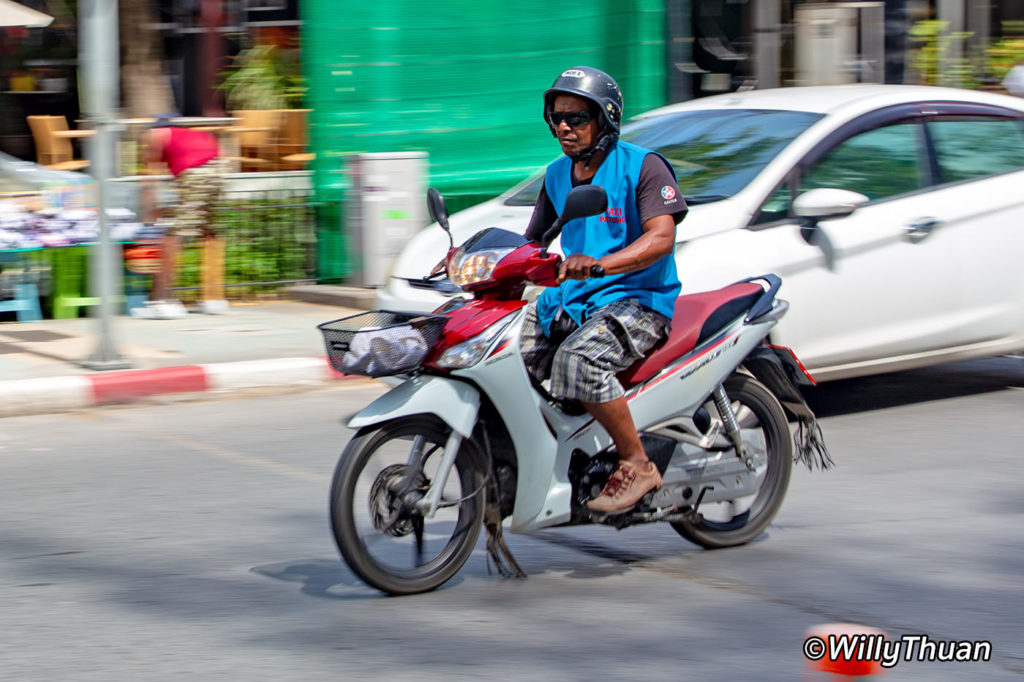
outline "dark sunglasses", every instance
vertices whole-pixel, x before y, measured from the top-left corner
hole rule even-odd
[[[551,125],[557,128],[563,121],[573,128],[580,128],[590,123],[594,119],[590,111],[584,110],[583,111],[565,112],[549,112],[548,119]]]

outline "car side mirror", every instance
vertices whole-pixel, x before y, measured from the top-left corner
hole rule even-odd
[[[454,243],[448,220],[449,215],[442,195],[436,188],[428,188],[427,197],[428,210],[433,220],[438,223],[443,230],[447,233],[449,237],[450,245],[454,247]]]
[[[800,219],[800,235],[809,244],[817,247],[822,251],[827,269],[833,272],[836,268],[836,258],[835,249],[827,233],[818,226],[818,221],[845,217],[851,214],[858,208],[869,201],[868,197],[862,194],[846,190],[830,188],[820,188],[804,192],[793,203],[794,214]]]
[[[794,214],[804,221],[816,222],[820,220],[833,219],[845,217],[870,200],[867,196],[853,191],[830,188],[811,189],[797,197],[793,204]]]

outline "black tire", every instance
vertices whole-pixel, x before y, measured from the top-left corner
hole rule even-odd
[[[707,549],[730,547],[747,543],[761,534],[778,512],[787,490],[792,468],[792,445],[788,423],[783,410],[775,396],[762,384],[748,375],[734,374],[725,382],[724,387],[744,432],[744,442],[751,446],[748,436],[761,433],[758,447],[763,447],[767,465],[758,490],[746,510],[723,520],[711,520],[706,516],[699,522],[680,521],[671,523],[672,527],[686,539]],[[700,505],[699,512],[707,512],[706,505]],[[723,507],[732,503],[718,503]]]
[[[454,576],[466,562],[474,549],[482,525],[485,493],[479,455],[473,442],[464,439],[441,500],[446,503],[431,520],[402,507],[394,493],[396,482],[404,477],[405,461],[395,441],[409,442],[405,448],[406,458],[416,437],[422,437],[425,455],[424,474],[416,480],[415,488],[424,493],[443,453],[449,430],[436,420],[423,417],[396,420],[374,430],[359,433],[347,446],[336,467],[330,494],[330,516],[333,534],[341,555],[354,573],[372,587],[393,595],[413,594],[433,590]],[[405,568],[393,564],[406,551],[413,556],[412,566]],[[438,547],[433,556],[424,560],[423,547],[429,544]],[[450,534],[447,540],[434,543],[434,538]],[[381,519],[381,510],[389,514],[387,519]],[[383,465],[389,456],[393,463]]]

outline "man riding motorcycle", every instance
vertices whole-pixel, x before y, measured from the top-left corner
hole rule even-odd
[[[565,155],[548,166],[526,236],[539,243],[565,205],[567,193],[575,186],[592,183],[606,188],[609,208],[604,214],[570,221],[562,228],[561,243],[565,258],[558,273],[559,286],[546,289],[528,311],[521,335],[522,357],[536,383],[550,377],[550,393],[558,399],[579,401],[612,438],[621,461],[599,496],[587,503],[592,511],[603,514],[625,511],[663,483],[657,467],[647,458],[617,376],[668,336],[675,300],[681,290],[674,262],[675,227],[688,212],[670,164],[658,153],[618,140],[623,104],[620,88],[608,74],[591,67],[576,67],[564,71],[544,94],[544,117]],[[594,265],[604,269],[605,277],[590,277]]]

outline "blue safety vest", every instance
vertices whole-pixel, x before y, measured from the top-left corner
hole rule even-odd
[[[600,165],[590,184],[602,186],[608,195],[608,209],[604,214],[573,220],[564,226],[561,235],[561,246],[564,255],[583,254],[598,258],[619,251],[639,238],[643,233],[637,206],[636,191],[644,158],[653,152],[620,140]],[[581,280],[566,280],[559,287],[546,289],[537,300],[538,318],[546,334],[550,334],[550,327],[560,307],[579,325],[597,309],[618,300],[634,298],[642,305],[671,319],[676,298],[681,290],[674,258],[671,253],[644,269],[617,275]],[[571,187],[572,159],[564,156],[548,165],[545,176],[545,191],[557,213],[561,214]]]

